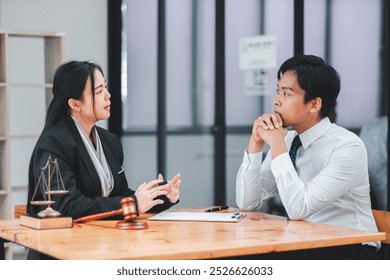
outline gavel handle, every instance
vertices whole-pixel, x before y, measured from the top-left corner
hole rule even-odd
[[[91,215],[79,218],[75,220],[74,219],[74,223],[80,223],[89,221],[96,220],[112,216],[118,215],[123,213],[123,210],[121,209],[117,209],[119,210],[115,210],[107,212],[96,214]]]

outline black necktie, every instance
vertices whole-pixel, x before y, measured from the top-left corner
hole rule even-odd
[[[296,155],[299,148],[302,144],[300,140],[299,135],[297,135],[293,140],[289,153],[289,154],[295,169],[295,167]]]

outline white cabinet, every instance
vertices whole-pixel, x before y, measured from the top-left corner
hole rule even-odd
[[[13,218],[13,201],[11,196],[12,192],[25,196],[27,192],[28,162],[34,145],[44,124],[44,116],[52,95],[52,81],[55,69],[64,61],[64,34],[48,32],[27,32],[0,30],[0,219]],[[6,257],[11,258],[10,248],[6,249]]]

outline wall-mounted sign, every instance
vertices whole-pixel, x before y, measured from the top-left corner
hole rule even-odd
[[[276,36],[272,35],[263,35],[259,36],[241,38],[239,44],[239,69],[244,71],[244,91],[246,95],[268,95],[272,93],[269,78],[270,80],[270,69],[276,68],[277,62],[277,45]]]
[[[257,36],[241,38],[239,42],[239,57],[240,61],[239,66],[240,70],[257,69],[264,69],[275,68],[277,64],[277,47],[276,49],[277,43],[276,36],[272,35],[260,35],[262,36]]]

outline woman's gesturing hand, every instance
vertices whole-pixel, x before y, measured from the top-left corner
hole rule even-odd
[[[180,191],[179,188],[181,184],[181,174],[177,174],[169,181],[168,182],[166,186],[167,193],[166,195],[170,202],[172,203],[176,203],[178,200],[180,195]],[[162,174],[159,174],[157,178],[163,180],[163,178]]]
[[[147,211],[156,205],[165,203],[162,199],[154,199],[157,197],[161,195],[167,195],[168,191],[166,185],[159,186],[158,184],[162,182],[164,180],[160,179],[156,179],[148,182],[148,183],[144,182],[144,183],[140,185],[135,193],[135,195],[137,199],[138,210],[139,214],[145,213]]]

